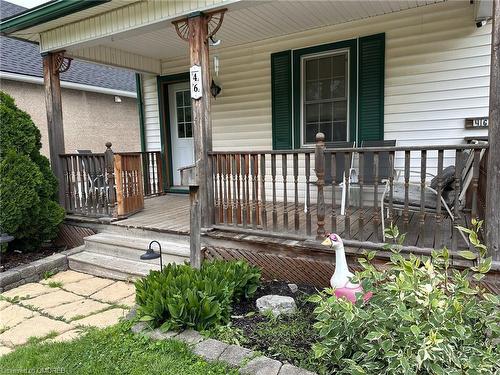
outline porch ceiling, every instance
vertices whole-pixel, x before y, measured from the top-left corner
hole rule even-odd
[[[421,0],[407,1],[381,0],[359,1],[323,1],[243,1],[229,5],[229,10],[225,16],[223,26],[217,34],[217,38],[222,40],[222,47],[233,46],[297,32],[356,20],[427,5],[444,1],[445,0]],[[169,23],[158,29],[138,35],[121,37],[117,35],[104,41],[100,45],[162,60],[187,55],[186,43],[177,36],[172,25]]]
[[[441,2],[446,0],[397,0],[341,1],[256,1],[244,0],[225,3],[228,10],[225,16],[223,25],[217,34],[217,38],[222,40],[223,48],[290,34],[300,31],[318,28],[405,10]],[[126,53],[133,57],[146,59],[153,66],[158,66],[161,61],[184,56],[188,53],[187,44],[177,36],[170,20],[146,27],[129,30],[86,43],[71,46],[66,50],[75,56],[92,60],[97,60],[100,54]],[[148,70],[158,74],[157,68]]]

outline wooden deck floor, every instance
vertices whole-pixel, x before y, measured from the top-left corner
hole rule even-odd
[[[380,211],[373,208],[364,208],[350,207],[349,225],[346,221],[346,216],[339,214],[341,207],[335,207],[336,212],[333,218],[331,205],[326,205],[325,232],[335,232],[343,238],[361,241],[367,241],[377,243],[383,242],[383,232],[380,217]],[[443,219],[439,229],[436,223],[436,218],[434,214],[426,214],[422,226],[420,212],[410,212],[407,226],[405,224],[400,212],[395,209],[393,222],[398,228],[401,233],[406,233],[405,245],[429,248],[440,248],[444,246],[452,249],[452,225],[450,219]],[[303,236],[307,236],[306,229],[307,216],[303,204],[299,204],[297,212],[293,204],[287,205],[286,214],[283,203],[278,203],[276,210],[277,220],[273,226],[273,207],[269,202],[266,206],[268,231],[285,234],[289,233]],[[317,229],[317,214],[316,205],[312,205],[310,209],[311,223],[311,236],[315,237]],[[247,214],[247,223],[242,223],[242,215],[238,209],[239,217],[236,227],[253,229],[252,211]],[[220,213],[220,225],[235,228],[231,211],[225,215]],[[457,249],[467,248],[467,244],[455,229],[457,238]],[[467,225],[465,218],[454,224]],[[390,222],[386,217],[385,228],[389,226]],[[262,228],[262,222],[257,222],[257,228]],[[440,230],[441,240],[435,233]],[[337,225],[331,225],[335,221]],[[296,224],[296,215],[298,220]]]
[[[189,234],[189,196],[181,194],[168,194],[163,196],[146,199],[144,210],[126,219],[120,220],[113,223],[115,225],[136,228],[175,232],[183,234]],[[382,242],[382,227],[380,223],[376,227],[377,213],[373,208],[359,209],[351,206],[350,221],[350,232],[347,231],[345,216],[340,216],[338,206],[337,211],[335,232],[342,237],[363,241]],[[409,224],[404,229],[403,218],[395,210],[394,219],[394,224],[398,226],[401,232],[406,233],[405,245],[424,247],[428,248],[441,247],[435,241],[436,228],[435,215],[431,214],[426,215],[424,225],[420,226],[420,213],[410,213]],[[277,220],[275,232],[282,233],[284,237],[289,233],[306,236],[306,216],[303,204],[299,205],[297,212],[299,230],[295,231],[295,207],[291,204],[287,206],[287,216],[283,205],[281,202],[277,207]],[[452,227],[449,219],[444,219],[441,226],[442,245],[452,248],[451,231]],[[317,215],[316,208],[313,204],[310,211],[312,236],[315,236],[317,225]],[[333,231],[331,216],[331,206],[326,206],[325,228],[327,232]],[[268,204],[266,207],[267,215],[268,231],[273,231],[273,216],[272,205]],[[461,237],[457,236],[458,248],[466,248],[466,244]],[[252,229],[252,214],[251,209],[247,221],[246,228]],[[226,226],[235,229],[232,220],[231,214],[229,213]],[[240,219],[236,227],[244,228],[240,214]],[[364,219],[364,224],[362,227],[360,220],[361,212]],[[221,225],[224,225],[224,214],[220,216]],[[255,228],[262,229],[260,221]],[[285,225],[285,217],[288,216],[288,225]],[[460,225],[466,225],[463,219]]]
[[[113,222],[114,225],[133,228],[150,229],[160,231],[166,231],[177,232],[183,234],[188,234],[190,225],[189,218],[189,196],[186,194],[168,194],[163,196],[147,198],[144,203],[145,206],[143,210],[125,219]]]

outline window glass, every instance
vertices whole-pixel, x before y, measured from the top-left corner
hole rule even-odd
[[[348,136],[347,122],[348,100],[348,72],[347,68],[348,60],[348,52],[336,52],[328,55],[312,56],[303,57],[303,80],[302,84],[303,94],[303,139],[305,144],[315,143],[316,133],[320,131],[324,133],[326,142],[339,141],[346,141]]]

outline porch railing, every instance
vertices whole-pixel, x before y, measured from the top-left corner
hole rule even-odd
[[[128,152],[114,153],[111,148],[111,143],[106,143],[107,149],[105,153],[77,153],[60,155],[64,172],[64,181],[60,188],[64,189],[65,199],[65,208],[67,213],[93,217],[121,217],[129,215],[142,209],[144,204],[144,197],[158,195],[163,193],[162,159],[159,151],[145,152]]]
[[[410,247],[437,248],[445,245],[454,250],[468,247],[467,242],[456,229],[456,225],[468,225],[472,217],[480,217],[484,177],[480,172],[480,165],[486,161],[487,144],[467,144],[452,146],[403,147],[379,147],[328,149],[320,137],[315,148],[289,151],[209,152],[213,168],[215,227],[224,229],[266,233],[294,239],[320,238],[327,232],[334,232],[351,241],[381,243],[384,239],[384,229],[392,223],[406,234],[405,245]]]

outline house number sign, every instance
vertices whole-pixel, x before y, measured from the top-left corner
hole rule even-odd
[[[203,93],[202,76],[201,71],[201,67],[198,65],[193,65],[190,69],[190,82],[191,98],[196,100],[201,98]]]
[[[465,121],[465,127],[468,128],[481,128],[488,127],[488,117],[482,117],[478,118],[467,118]]]

